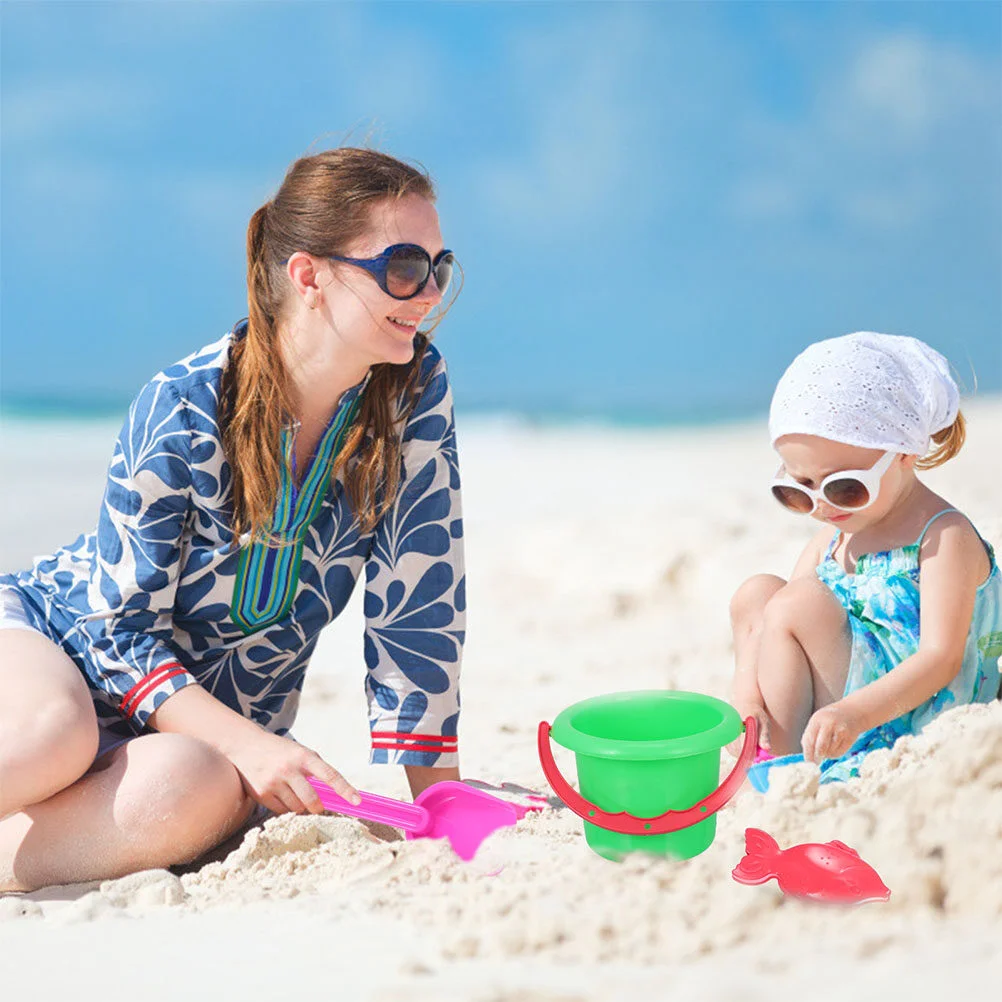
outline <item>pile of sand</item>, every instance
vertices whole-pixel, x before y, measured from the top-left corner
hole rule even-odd
[[[716,840],[704,854],[686,862],[634,854],[621,864],[609,863],[586,848],[580,821],[565,808],[545,810],[494,836],[470,865],[457,860],[444,841],[403,841],[395,831],[340,817],[281,816],[248,833],[239,847],[222,860],[180,877],[166,871],[151,871],[103,883],[58,913],[60,923],[92,919],[118,910],[137,914],[155,908],[202,911],[267,899],[314,898],[305,903],[331,921],[403,918],[432,938],[445,959],[542,957],[559,962],[628,962],[641,965],[693,959],[754,940],[771,942],[773,963],[794,962],[804,936],[840,945],[854,957],[867,957],[943,925],[999,923],[1002,910],[1002,703],[953,710],[917,736],[869,756],[858,780],[818,786],[816,769],[808,765],[777,769],[768,795],[747,790],[720,813]],[[740,886],[729,876],[742,854],[745,827],[768,830],[782,846],[836,838],[857,849],[893,891],[889,902],[856,906],[849,922],[846,908],[785,898],[774,881],[759,887]],[[2,915],[7,918],[42,914],[42,907],[29,899],[7,898]]]

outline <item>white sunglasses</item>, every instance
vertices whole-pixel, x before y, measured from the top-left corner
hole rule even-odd
[[[897,453],[888,450],[870,469],[838,471],[825,477],[817,490],[804,486],[785,474],[775,477],[771,483],[771,491],[776,500],[786,508],[796,513],[811,514],[816,510],[818,503],[822,501],[840,510],[858,512],[870,507],[878,498],[880,482]]]

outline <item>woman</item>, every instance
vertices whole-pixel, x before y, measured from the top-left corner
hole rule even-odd
[[[458,677],[465,616],[461,510],[452,405],[445,364],[419,327],[442,299],[455,263],[441,237],[430,178],[377,151],[343,148],[300,159],[291,166],[276,197],[253,214],[247,235],[249,316],[226,336],[156,376],[135,398],[113,454],[97,530],[19,574],[0,576],[0,682],[8,696],[0,706],[0,890],[28,890],[55,883],[103,878],[192,860],[236,831],[256,811],[323,811],[306,775],[315,775],[354,801],[358,794],[330,764],[286,736],[296,714],[305,670],[321,628],[342,612],[361,569],[365,568],[365,650],[373,761],[403,764],[414,795],[435,781],[457,778]]]

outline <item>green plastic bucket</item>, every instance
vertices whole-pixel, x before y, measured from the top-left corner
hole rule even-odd
[[[539,752],[543,770],[558,796],[583,819],[586,841],[593,850],[608,859],[619,860],[627,853],[638,851],[684,859],[694,857],[709,847],[715,835],[716,812],[738,790],[755,753],[757,733],[754,719],[745,720],[745,745],[732,773],[718,787],[721,749],[742,734],[742,721],[735,708],[716,698],[691,692],[654,690],[620,693],[584,700],[561,711],[551,728],[545,721],[539,725]],[[548,742],[552,731],[552,740],[575,752],[580,792],[575,792],[558,771]]]

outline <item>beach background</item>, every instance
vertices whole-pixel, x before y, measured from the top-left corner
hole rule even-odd
[[[349,138],[422,160],[440,183],[443,230],[467,272],[462,293],[436,335],[455,383],[470,600],[460,740],[464,776],[546,791],[535,751],[535,727],[580,698],[627,689],[680,688],[725,697],[731,668],[728,597],[751,572],[788,574],[814,523],[782,513],[764,488],[776,465],[764,428],[769,394],[784,365],[809,341],[861,328],[917,335],[947,354],[963,384],[971,437],[958,458],[925,477],[1002,548],[1002,184],[1002,14],[996,5],[964,4],[0,4],[0,570],[11,570],[93,528],[112,444],[129,397],[156,370],[218,336],[242,314],[243,228],[296,155]],[[767,796],[745,791],[721,812],[712,848],[686,863],[637,857],[617,866],[591,853],[574,814],[554,807],[491,839],[472,864],[460,864],[440,842],[405,842],[346,818],[274,818],[217,861],[186,873],[150,872],[114,881],[0,898],[3,987],[15,1002],[131,990],[151,999],[310,995],[373,1002],[595,1002],[626,998],[995,999],[1002,972],[1002,706],[953,711],[921,736],[872,755],[858,781],[821,787],[811,766],[788,770]],[[403,796],[403,770],[367,766],[360,591],[318,644],[295,731],[363,789]],[[789,844],[838,839],[856,848],[892,889],[890,902],[850,908],[817,907],[730,879],[753,825]],[[573,756],[557,749],[559,765],[573,777]]]

